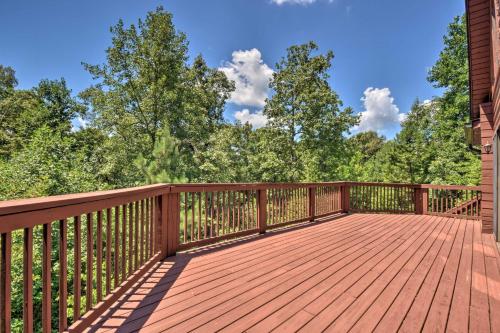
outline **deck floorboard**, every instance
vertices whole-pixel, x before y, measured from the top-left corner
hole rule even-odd
[[[367,214],[351,214],[269,233],[264,235],[188,251],[157,264],[128,292],[88,329],[92,332],[297,332],[372,332],[415,332],[419,331],[446,332],[500,332],[500,257],[493,235],[482,234],[479,221],[430,216]]]

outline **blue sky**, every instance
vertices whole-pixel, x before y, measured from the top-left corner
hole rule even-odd
[[[229,120],[239,119],[251,121],[256,127],[265,123],[265,119],[259,112],[262,108],[262,96],[268,94],[264,79],[271,74],[275,64],[285,53],[288,46],[313,40],[319,44],[321,53],[331,48],[335,54],[332,71],[331,84],[340,96],[346,106],[352,106],[356,112],[363,112],[364,121],[357,130],[374,129],[391,138],[399,129],[399,122],[417,97],[423,101],[439,94],[426,80],[427,71],[434,64],[442,47],[442,37],[453,17],[464,12],[464,0],[376,0],[192,0],[144,1],[131,0],[111,1],[71,1],[63,0],[28,1],[2,0],[0,5],[0,63],[15,68],[21,88],[33,87],[42,78],[56,79],[64,76],[73,92],[77,93],[92,84],[91,76],[82,69],[81,61],[93,64],[104,62],[105,50],[110,44],[109,27],[122,17],[126,24],[133,23],[160,4],[173,13],[176,27],[187,34],[190,44],[190,56],[202,53],[210,66],[223,68],[229,76],[247,78],[249,85],[240,84],[225,113]]]

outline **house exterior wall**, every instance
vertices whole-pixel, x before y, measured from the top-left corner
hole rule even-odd
[[[480,130],[480,142],[474,142],[482,146],[481,155],[482,166],[481,185],[483,194],[482,205],[482,214],[483,232],[492,233],[495,225],[499,226],[495,212],[500,212],[498,201],[493,199],[499,197],[499,191],[497,177],[499,170],[495,173],[494,165],[500,165],[493,157],[500,158],[500,152],[496,151],[487,153],[483,147],[488,144],[493,145],[493,149],[499,149],[496,143],[498,130],[500,126],[500,11],[500,0],[466,0],[469,48],[470,90],[470,112],[473,128]]]

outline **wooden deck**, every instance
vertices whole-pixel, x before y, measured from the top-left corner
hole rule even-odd
[[[430,216],[405,215],[353,214],[248,239],[179,254],[157,265],[99,320],[89,331],[198,332],[265,332],[269,331],[334,332],[395,332],[439,331],[466,332],[500,332],[500,258],[492,234],[481,234],[479,221]]]

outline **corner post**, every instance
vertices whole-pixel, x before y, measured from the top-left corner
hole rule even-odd
[[[157,196],[155,204],[155,220],[156,228],[154,237],[155,237],[156,244],[155,249],[161,253],[161,260],[169,256],[175,255],[178,245],[178,232],[180,217],[179,215],[180,211],[180,193],[171,193],[169,188],[169,190]]]
[[[350,186],[348,183],[344,183],[346,184],[341,185],[341,208],[343,213],[349,213],[350,207]]]
[[[260,235],[266,232],[267,222],[267,188],[257,189],[257,224]]]
[[[309,217],[309,221],[312,222],[315,220],[316,204],[316,188],[315,186],[311,186],[308,190],[309,205],[309,209],[308,213]]]

